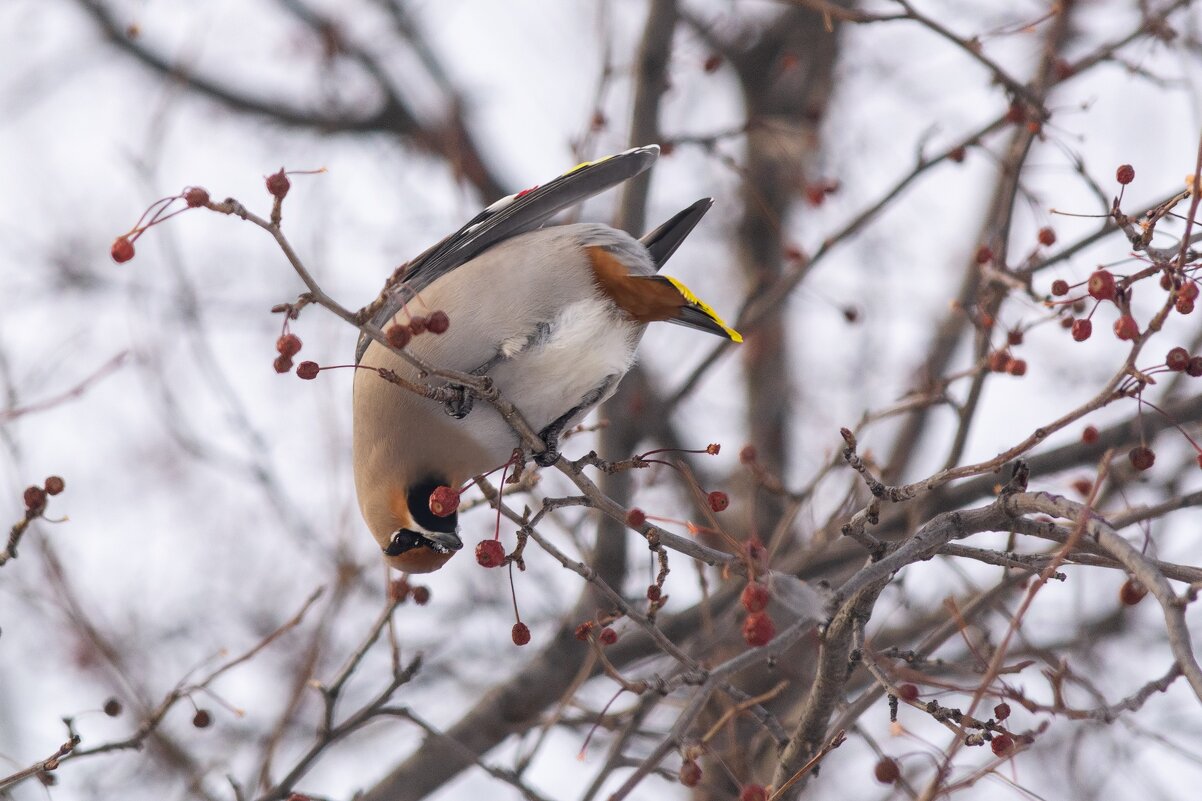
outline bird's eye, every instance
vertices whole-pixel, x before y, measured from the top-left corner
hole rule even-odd
[[[388,556],[397,556],[413,548],[417,547],[423,543],[423,537],[420,533],[407,529],[400,529],[393,534],[389,544],[384,550],[384,554]]]

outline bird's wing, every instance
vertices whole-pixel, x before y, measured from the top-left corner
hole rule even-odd
[[[507,238],[537,228],[558,212],[634,177],[650,167],[659,154],[658,145],[649,145],[581,164],[549,182],[500,199],[482,211],[458,231],[427,250],[407,265],[403,285],[394,301],[384,304],[372,318],[373,325],[381,326],[395,315],[410,292],[419,292],[439,278],[477,256],[489,247]],[[360,360],[370,340],[365,336],[361,336],[356,351],[356,364]]]

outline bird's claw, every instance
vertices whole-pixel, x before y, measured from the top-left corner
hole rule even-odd
[[[446,414],[456,419],[463,419],[472,411],[474,404],[474,396],[466,387],[459,385],[451,385],[446,388],[452,393],[452,397],[445,401],[444,408]]]
[[[539,467],[548,467],[557,462],[560,456],[558,445],[559,432],[550,430],[553,427],[549,427],[540,434],[540,438],[543,442],[545,446],[545,450],[539,453],[533,454],[532,459]]]

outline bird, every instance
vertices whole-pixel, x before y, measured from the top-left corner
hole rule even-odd
[[[660,153],[657,145],[647,145],[581,164],[549,182],[497,200],[456,232],[405,265],[402,278],[370,320],[382,330],[394,325],[421,332],[421,323],[442,311],[445,331],[414,336],[404,348],[427,365],[488,377],[540,435],[546,450],[533,458],[542,467],[559,459],[558,437],[611,395],[634,362],[636,348],[649,322],[668,321],[741,343],[742,337],[678,280],[658,272],[713,204],[711,197],[699,200],[641,238],[600,223],[542,225],[558,212],[648,170]],[[428,381],[417,368],[373,338],[361,333],[356,353],[353,397],[353,465],[360,510],[388,565],[406,573],[427,573],[441,568],[461,547],[457,512],[434,514],[430,501],[440,487],[454,488],[509,461],[521,443],[517,434],[489,403],[475,403],[471,393],[448,382],[435,383],[451,391],[452,401],[434,401],[381,378],[381,368],[414,382]]]

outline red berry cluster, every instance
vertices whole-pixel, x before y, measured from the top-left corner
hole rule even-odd
[[[389,597],[392,602],[399,604],[403,603],[411,597],[415,604],[423,606],[429,602],[431,595],[429,587],[419,585],[415,586],[410,584],[406,578],[402,577],[391,582],[389,588]]]
[[[445,333],[449,328],[450,323],[448,315],[444,311],[436,310],[427,316],[411,315],[408,324],[393,324],[386,329],[385,335],[390,345],[398,349],[402,349],[406,347],[412,338],[428,332],[437,335]]]
[[[31,485],[24,490],[23,499],[26,509],[26,517],[31,518],[40,515],[45,509],[48,497],[60,494],[65,488],[65,481],[60,476],[50,476],[44,482],[43,486]]]
[[[748,613],[743,623],[742,632],[745,641],[752,647],[759,647],[765,645],[772,640],[776,633],[775,625],[766,610],[770,600],[770,593],[764,585],[751,580],[745,587],[740,598],[741,604]]]
[[[280,374],[289,373],[293,365],[293,358],[302,349],[302,341],[294,334],[286,332],[278,338],[276,345],[278,355],[273,364],[275,371]]]

